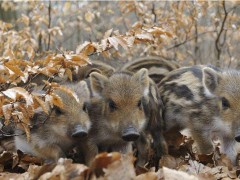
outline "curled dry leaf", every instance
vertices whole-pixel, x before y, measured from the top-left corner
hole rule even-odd
[[[79,65],[83,65],[82,66],[84,65],[91,64],[91,63],[87,55],[83,54],[84,53],[81,53],[77,54],[65,55],[66,59],[66,60],[73,61],[79,63]]]
[[[13,109],[13,105],[11,104],[7,104],[2,106],[2,111],[5,119],[4,124],[7,125],[10,123],[11,115]]]
[[[55,82],[51,82],[51,83],[45,80],[42,81],[48,86],[52,87],[53,88],[61,86],[59,84]]]
[[[118,45],[119,43],[116,37],[108,37],[108,40],[111,45],[117,50],[118,50]]]
[[[57,164],[51,172],[48,172],[44,174],[39,177],[39,180],[52,179],[60,179],[64,180],[73,179],[82,179],[87,178],[87,177],[89,173],[89,168],[86,166],[82,164],[72,164],[72,161],[73,160],[60,158]]]
[[[66,68],[65,71],[65,73],[70,81],[72,81],[72,71],[68,68]]]
[[[150,42],[154,40],[153,36],[149,33],[143,33],[145,34],[141,33],[143,34],[137,34],[135,35],[136,39],[147,41],[151,41]]]
[[[35,109],[39,107],[38,104],[39,105],[40,105],[40,106],[47,115],[49,112],[49,111],[45,102],[37,96],[35,95],[33,95],[33,99],[36,100],[33,102],[36,102],[38,105],[36,107],[35,105]]]
[[[21,69],[17,66],[15,65],[11,65],[7,63],[5,63],[5,66],[9,69],[16,74],[20,76],[23,76],[24,74]]]
[[[5,91],[2,91],[3,94],[15,101],[19,98],[22,97],[23,97],[26,102],[26,105],[29,106],[33,104],[33,100],[31,95],[23,88],[19,87],[14,87],[12,88],[11,88]]]
[[[106,179],[113,179],[117,180],[128,179],[132,179],[137,176],[136,175],[133,163],[135,160],[135,158],[131,155],[133,154],[128,154],[126,155],[122,155],[120,159],[115,161],[109,165],[108,166],[107,168],[103,170],[105,172],[104,177]]]
[[[92,53],[92,51],[93,53],[95,48],[91,42],[85,41],[85,42],[77,47],[76,52],[77,54],[82,53],[87,54],[87,55]]]
[[[92,164],[92,167],[95,169],[101,169],[105,168],[110,164],[115,161],[119,160],[121,158],[121,154],[117,152],[109,153],[103,152],[105,153],[101,153],[96,156]]]
[[[31,136],[30,131],[30,127],[27,125],[23,123],[21,123],[21,125],[23,128],[26,134],[27,140],[28,143],[30,140],[30,134]]]
[[[163,167],[163,175],[164,179],[179,180],[179,179],[190,180],[198,180],[198,178],[196,176],[187,174],[186,172],[180,171],[175,170],[167,168],[168,167]]]
[[[111,29],[107,30],[104,34],[103,39],[105,39],[111,36],[111,35],[113,31],[113,29]]]
[[[62,100],[57,94],[53,93],[49,94],[52,96],[51,101],[52,99],[52,104],[60,108],[63,108],[64,105]]]
[[[163,179],[163,177],[161,171],[157,171],[159,172],[148,172],[144,174],[139,175],[134,178],[134,180],[156,180]]]

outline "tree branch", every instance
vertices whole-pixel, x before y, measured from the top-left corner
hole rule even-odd
[[[174,46],[167,48],[167,50],[170,50],[178,47],[188,42],[196,39],[196,36],[192,36],[194,37],[187,38],[182,42],[179,43],[174,45]],[[209,33],[216,32],[214,31],[206,31],[197,35],[198,37],[206,34]]]
[[[51,27],[51,0],[49,0],[48,15],[48,19],[49,17],[48,22],[48,31]],[[50,49],[51,35],[49,31],[48,34],[48,42],[47,51],[51,50]]]
[[[220,39],[222,35],[223,31],[224,33],[224,28],[228,15],[229,11],[228,13],[226,10],[225,0],[223,1],[222,2],[224,12],[224,16],[221,26],[220,30],[217,36],[217,38],[215,42],[215,45],[217,53],[217,61],[216,66],[218,66],[219,68],[220,64],[220,58],[222,50],[222,48],[221,50],[223,44],[220,43]]]

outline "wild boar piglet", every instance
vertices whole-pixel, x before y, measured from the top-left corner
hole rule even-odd
[[[150,125],[156,124],[155,131],[161,124],[153,121],[158,121],[161,116],[161,100],[158,99],[158,94],[157,89],[153,81],[150,80],[147,69],[142,68],[135,73],[117,72],[110,77],[109,78],[96,72],[90,74],[90,79],[91,89],[93,92],[93,98],[89,107],[89,113],[93,124],[92,129],[94,141],[101,150],[108,151],[119,151],[124,153],[132,151],[132,141],[136,144],[138,151],[138,162],[142,165],[147,161],[147,149],[149,148],[150,144],[146,134]],[[154,105],[156,107],[151,109]],[[153,109],[155,113],[151,112]]]
[[[159,90],[165,106],[164,115],[163,119],[165,120],[167,130],[172,128],[176,128],[179,130],[186,128],[190,129],[193,139],[197,142],[198,151],[201,153],[211,153],[213,149],[212,137],[217,136],[221,142],[221,152],[227,154],[234,164],[236,161],[237,152],[235,148],[236,140],[240,142],[240,72],[233,70],[223,71],[211,66],[198,65],[200,66],[185,67],[178,69],[169,73],[159,84]]]
[[[87,84],[83,80],[78,83],[72,84],[65,84],[65,86],[75,92],[77,96],[75,97],[65,91],[58,89],[54,90],[54,93],[58,95],[61,99],[63,103],[63,108],[53,107],[49,115],[47,114],[40,108],[37,109],[31,121],[33,125],[31,132],[30,142],[27,142],[26,135],[15,136],[15,142],[16,148],[24,152],[32,154],[40,157],[48,161],[57,161],[61,157],[65,157],[67,152],[74,146],[80,146],[84,152],[86,157],[86,161],[88,161],[90,157],[88,148],[88,134],[91,124],[89,117],[87,113],[87,108],[86,104],[89,100],[90,94]],[[19,134],[23,133],[22,129],[17,129],[15,133]]]

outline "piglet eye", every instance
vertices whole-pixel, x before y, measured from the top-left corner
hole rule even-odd
[[[230,108],[230,104],[228,100],[224,97],[222,97],[222,106],[225,111],[227,109]]]
[[[110,99],[108,103],[109,105],[110,110],[112,111],[116,110],[117,107],[114,101]]]
[[[137,102],[139,103],[137,105],[140,109],[142,105],[142,100],[141,99]]]
[[[85,102],[83,105],[83,111],[87,113],[88,113],[88,104]]]
[[[63,110],[58,107],[55,107],[55,113],[58,115],[62,115],[64,113]]]

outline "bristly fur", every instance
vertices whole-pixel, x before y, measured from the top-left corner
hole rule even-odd
[[[15,139],[16,148],[28,153],[38,156],[48,161],[57,161],[60,157],[64,157],[70,148],[77,146],[81,149],[84,154],[86,163],[90,163],[91,153],[90,149],[94,149],[90,145],[88,138],[84,139],[72,137],[73,132],[76,127],[80,127],[87,132],[90,130],[91,124],[89,117],[86,111],[84,111],[84,103],[88,102],[90,98],[89,90],[86,83],[82,81],[76,84],[65,84],[65,86],[69,88],[77,94],[79,101],[74,97],[67,92],[60,89],[54,91],[61,99],[63,103],[63,108],[61,109],[58,107],[54,107],[49,116],[40,108],[37,109],[34,116],[32,120],[32,124],[35,125],[31,132],[31,137],[30,142],[27,142],[26,135],[16,136]],[[23,131],[17,128],[16,132],[21,132]]]
[[[148,69],[148,74],[151,79],[157,84],[170,72],[178,68],[179,68],[179,66],[176,62],[163,59],[162,57],[156,56],[148,56],[144,57],[141,57],[127,63],[122,67],[121,66],[121,71],[125,71],[129,72],[134,73],[141,69],[141,68],[145,68]]]
[[[184,128],[190,128],[192,135],[198,146],[198,150],[202,153],[210,153],[213,149],[213,145],[210,137],[217,135],[221,140],[221,151],[227,154],[234,164],[236,161],[237,151],[232,147],[235,143],[235,137],[240,135],[240,90],[239,86],[240,82],[240,73],[236,71],[222,71],[211,66],[206,66],[200,65],[198,66],[186,67],[170,72],[169,75],[164,78],[159,85],[159,91],[162,97],[165,106],[164,119],[166,122],[166,130],[176,127],[180,130]]]
[[[90,76],[91,88],[95,95],[90,104],[89,113],[93,124],[92,129],[94,140],[100,149],[105,150],[126,152],[131,150],[131,142],[124,141],[122,138],[122,133],[127,127],[132,126],[140,133],[140,137],[135,143],[137,147],[139,156],[138,157],[138,163],[142,165],[146,162],[148,153],[147,151],[150,145],[146,134],[153,132],[156,144],[160,144],[158,140],[161,133],[160,123],[161,119],[161,112],[162,104],[154,82],[148,77],[148,72],[145,68],[133,73],[118,72],[113,74],[110,78],[97,73],[92,73]]]

